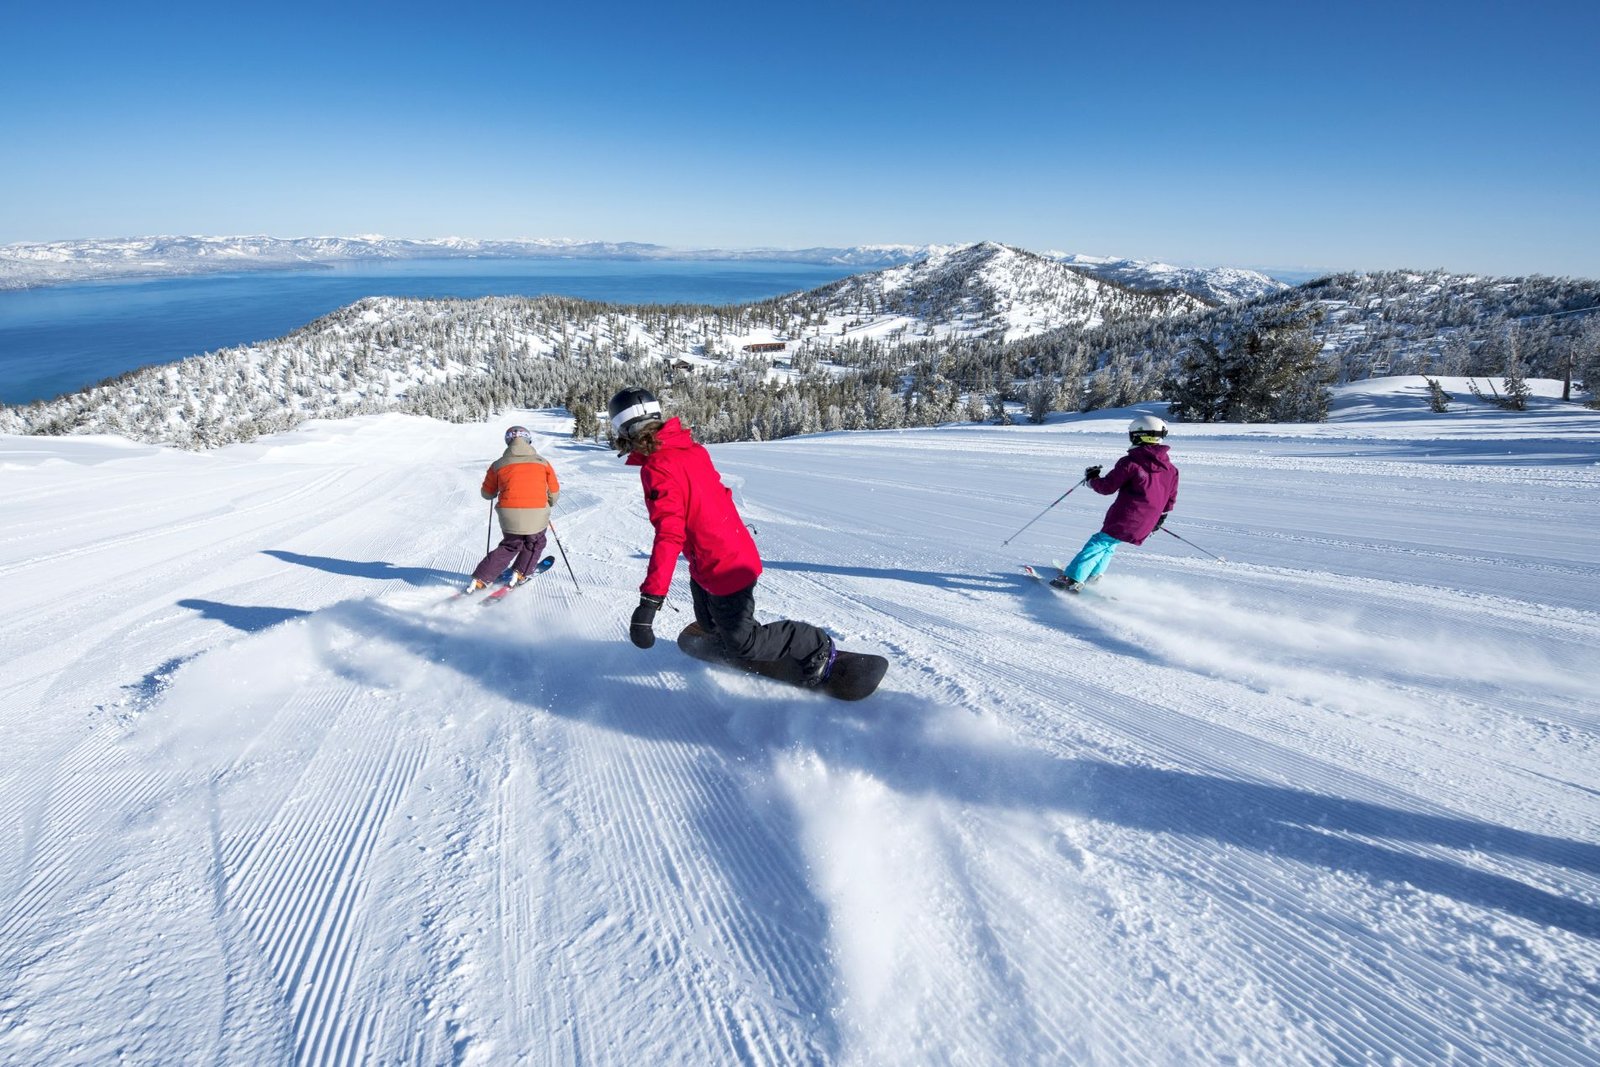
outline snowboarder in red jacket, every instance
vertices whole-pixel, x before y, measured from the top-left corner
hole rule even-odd
[[[1118,497],[1107,511],[1101,531],[1093,535],[1052,585],[1076,594],[1085,582],[1097,580],[1106,570],[1118,543],[1142,544],[1154,531],[1160,529],[1176,502],[1179,472],[1169,459],[1169,447],[1162,443],[1168,432],[1165,421],[1146,414],[1134,419],[1128,427],[1131,448],[1104,477],[1099,465],[1085,469],[1085,481],[1096,493]]]
[[[763,624],[755,621],[753,592],[762,570],[760,555],[709,455],[675,417],[663,422],[661,404],[644,389],[623,389],[610,400],[609,411],[616,447],[630,465],[639,467],[648,516],[656,532],[639,603],[631,618],[630,640],[641,649],[654,645],[653,618],[666,599],[679,554],[687,557],[694,614],[702,629],[715,633],[729,656],[752,661],[790,660],[802,671],[807,684],[816,685],[826,680],[836,656],[832,638],[818,627],[792,619]]]

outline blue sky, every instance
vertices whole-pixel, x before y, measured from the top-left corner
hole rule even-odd
[[[1030,248],[1285,270],[1414,268],[1600,276],[1600,4],[1417,4],[795,3],[352,5],[281,2],[272,5],[8,4],[1,13],[0,243],[167,233],[523,237],[640,240],[683,248],[998,241]]]

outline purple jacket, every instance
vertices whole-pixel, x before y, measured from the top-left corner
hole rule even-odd
[[[1179,471],[1168,459],[1169,448],[1165,445],[1140,445],[1132,448],[1102,477],[1089,480],[1088,484],[1096,492],[1103,495],[1118,494],[1105,516],[1102,532],[1121,541],[1140,544],[1151,534],[1162,514],[1171,510],[1176,503]]]

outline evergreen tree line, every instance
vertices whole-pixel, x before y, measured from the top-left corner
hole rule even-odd
[[[1592,387],[1600,378],[1600,312],[1600,283],[1550,279],[1480,279],[1398,273],[1338,276],[1249,303],[1180,316],[1114,317],[1092,328],[1062,328],[1008,343],[983,325],[937,338],[915,326],[892,336],[854,336],[818,327],[882,314],[889,297],[855,277],[811,293],[737,306],[678,305],[627,307],[561,297],[436,300],[366,299],[275,340],[136,371],[55,400],[0,409],[0,433],[114,432],[136,439],[205,448],[291,428],[305,420],[397,410],[457,421],[484,419],[505,408],[563,406],[580,419],[579,436],[600,436],[606,399],[629,383],[658,389],[707,441],[762,440],[822,431],[927,426],[955,420],[1041,420],[1054,411],[1084,411],[1171,399],[1175,417],[1235,421],[1325,418],[1328,383],[1363,376],[1386,363],[1394,373],[1573,378]],[[907,297],[928,312],[985,318],[993,309],[960,304],[971,291],[946,280]],[[781,363],[735,351],[737,339],[763,330],[792,339]],[[684,354],[702,358],[694,370],[673,369]]]
[[[1395,273],[1340,276],[1245,303],[1182,317],[1110,323],[1097,329],[1059,329],[1008,345],[1000,367],[1018,367],[1046,377],[1083,378],[1079,404],[1061,409],[1093,410],[1163,399],[1178,402],[1191,378],[1197,391],[1187,417],[1219,410],[1217,401],[1205,398],[1219,382],[1239,381],[1238,396],[1212,417],[1234,422],[1245,411],[1273,421],[1323,418],[1326,413],[1326,385],[1380,375],[1406,374],[1563,379],[1583,384],[1593,400],[1600,377],[1600,283],[1565,279],[1481,279]],[[1271,380],[1279,401],[1263,401],[1258,380]],[[1443,326],[1428,317],[1449,309]],[[1248,376],[1244,368],[1263,362]]]

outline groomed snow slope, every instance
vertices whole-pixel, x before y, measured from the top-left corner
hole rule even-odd
[[[1021,576],[1017,564],[1067,557],[1097,526],[1106,501],[1080,489],[1004,549],[999,545],[1094,464],[1120,455],[1125,412],[1063,418],[1047,426],[839,435],[713,449],[766,557],[761,613],[806,618],[893,663],[883,690],[863,704],[843,704],[685,659],[669,638],[689,618],[682,570],[652,651],[625,640],[649,534],[634,473],[606,451],[565,441],[557,418],[526,413],[567,486],[556,516],[564,562],[495,608],[445,598],[484,547],[486,509],[475,488],[503,425],[457,427],[394,415],[331,423],[198,456],[95,438],[0,438],[0,657],[0,1063],[739,1063],[1596,1062],[1600,1030],[1600,707],[1596,689],[1600,414],[1550,403],[1522,417],[1480,408],[1430,415],[1415,378],[1348,393],[1323,427],[1176,427],[1172,444],[1185,481],[1172,529],[1229,561],[1213,561],[1165,534],[1121,551],[1097,594],[1066,599]]]

